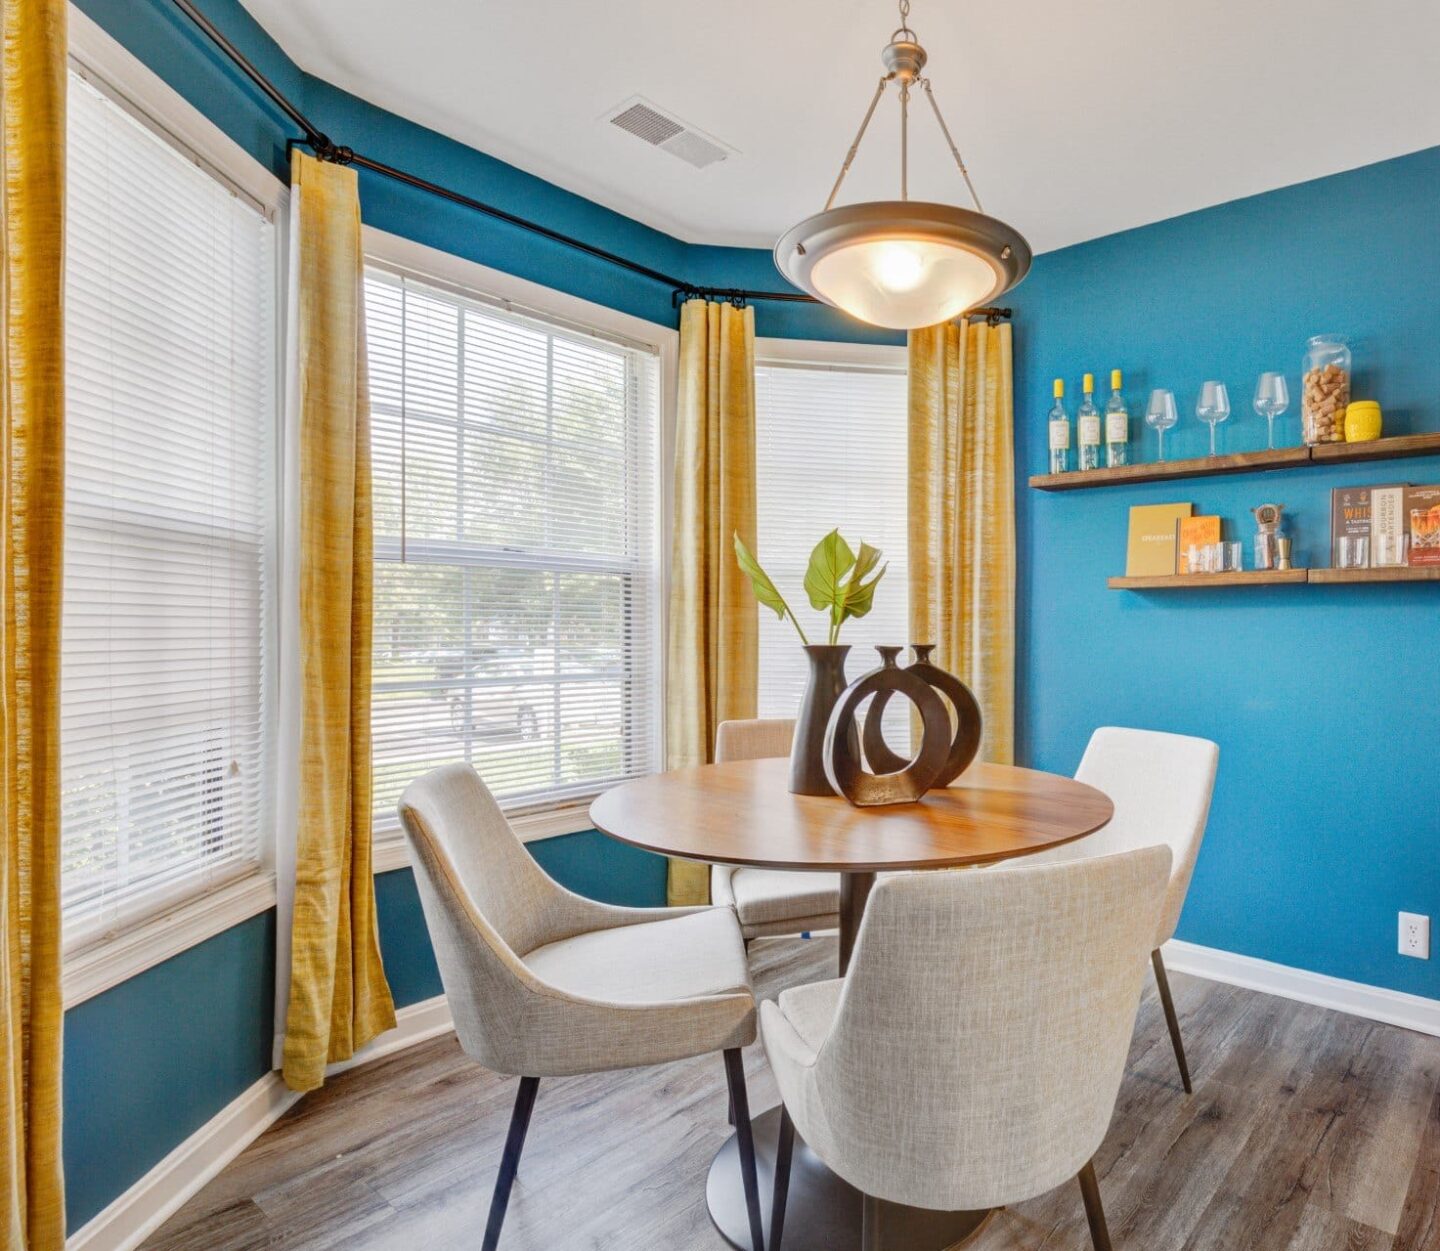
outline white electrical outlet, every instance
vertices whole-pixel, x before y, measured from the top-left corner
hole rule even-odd
[[[1402,912],[1399,915],[1399,955],[1429,960],[1430,952],[1430,919],[1426,915]]]

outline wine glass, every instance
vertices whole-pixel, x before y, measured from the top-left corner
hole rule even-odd
[[[1254,411],[1267,419],[1269,429],[1268,440],[1268,447],[1274,450],[1274,419],[1287,411],[1289,406],[1288,386],[1284,374],[1276,372],[1264,372],[1259,376],[1253,402]]]
[[[1145,417],[1146,423],[1157,431],[1159,443],[1159,460],[1164,461],[1163,439],[1165,431],[1175,426],[1178,420],[1178,415],[1173,393],[1166,389],[1155,389],[1151,393]]]
[[[1212,380],[1203,382],[1196,408],[1196,416],[1210,426],[1210,454],[1213,458],[1217,453],[1216,442],[1216,426],[1227,420],[1231,412],[1227,389],[1224,383]]]

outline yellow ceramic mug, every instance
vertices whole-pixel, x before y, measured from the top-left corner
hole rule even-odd
[[[1372,441],[1380,438],[1382,431],[1382,415],[1379,403],[1372,400],[1353,401],[1346,407],[1345,424],[1345,441],[1354,443]]]

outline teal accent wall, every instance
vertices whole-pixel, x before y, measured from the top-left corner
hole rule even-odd
[[[68,1224],[75,1231],[271,1069],[276,914],[271,910],[233,927],[65,1012],[63,1082],[63,1143]]]
[[[1198,513],[1220,513],[1230,536],[1250,541],[1255,504],[1282,503],[1300,564],[1328,564],[1329,491],[1336,486],[1387,482],[1440,483],[1440,457],[1051,494],[1027,489],[1027,475],[1045,471],[1050,380],[1064,376],[1074,398],[1082,373],[1124,368],[1138,446],[1153,459],[1155,435],[1139,420],[1151,387],[1176,391],[1181,423],[1166,439],[1174,458],[1208,451],[1208,430],[1193,417],[1198,386],[1210,377],[1226,381],[1235,413],[1219,431],[1223,451],[1263,448],[1266,425],[1249,408],[1256,378],[1263,370],[1285,370],[1297,407],[1304,340],[1327,331],[1350,336],[1356,359],[1355,396],[1381,401],[1388,433],[1440,431],[1440,147],[1422,152],[1043,255],[1014,294],[1019,572],[1019,754],[1038,768],[1073,771],[1093,727],[1114,723],[1204,735],[1221,744],[1219,776],[1210,826],[1178,935],[1190,941],[1394,990],[1440,998],[1440,964],[1397,955],[1397,911],[1440,916],[1440,774],[1428,747],[1440,702],[1440,586],[1421,584],[1134,593],[1106,590],[1106,576],[1123,572],[1130,506],[1192,500]],[[1299,442],[1298,409],[1280,420],[1286,443]]]

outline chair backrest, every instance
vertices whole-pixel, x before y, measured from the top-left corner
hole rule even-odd
[[[555,937],[551,932],[556,900],[563,893],[528,854],[480,777],[466,764],[439,767],[408,785],[399,802],[399,816],[411,850],[419,895],[457,1032],[467,1053],[500,1072],[516,1072],[516,1033],[521,1006],[534,981],[520,957]]]
[[[1168,848],[1153,847],[1126,854],[1009,871],[908,874],[882,880],[871,894],[834,1024],[816,1060],[816,1088],[832,1138],[825,1160],[849,1181],[870,1195],[912,1205],[947,1210],[984,1208],[1024,1200],[1073,1177],[1097,1149],[1108,1128],[1123,1072],[1170,860]]]
[[[1154,943],[1157,948],[1173,937],[1196,864],[1209,813],[1218,763],[1219,746],[1209,740],[1179,734],[1104,726],[1093,733],[1075,777],[1105,792],[1115,805],[1115,816],[1104,829],[1075,845],[1085,855],[1103,855],[1161,843],[1170,846],[1173,858],[1171,876]]]
[[[721,722],[716,730],[715,761],[721,763],[777,757],[785,757],[790,754],[796,723],[794,719],[746,719]]]

